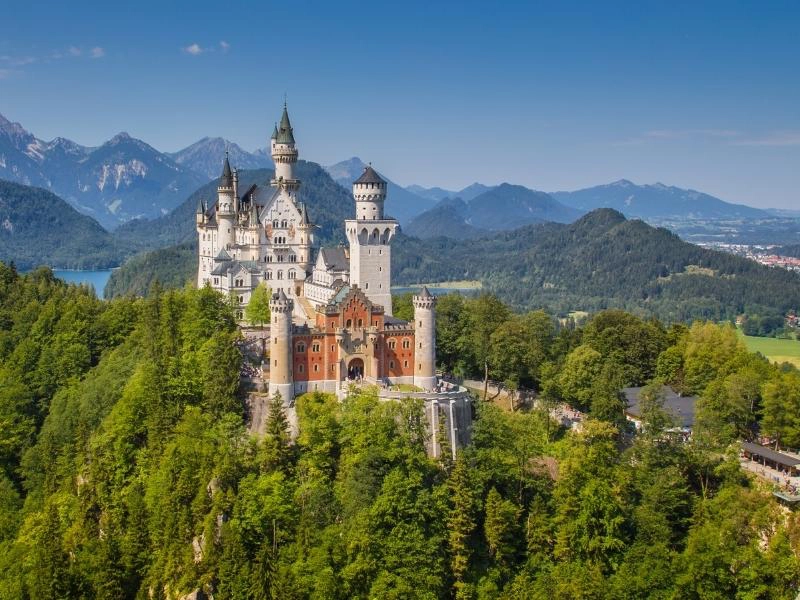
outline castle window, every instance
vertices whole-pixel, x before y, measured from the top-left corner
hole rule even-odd
[[[408,361],[406,361],[408,360],[404,361],[404,367],[407,368],[408,366]]]
[[[402,345],[403,348],[406,349],[410,348],[410,342],[408,339],[404,339]]]
[[[219,284],[219,280],[216,276],[214,279],[214,284],[217,285]]]
[[[320,344],[318,343],[314,343],[312,346],[312,351],[315,352],[319,352],[320,350]]]
[[[306,347],[304,343],[302,342],[301,342],[297,344],[297,351],[298,353],[302,353],[305,352]]]
[[[291,279],[295,279],[296,275],[295,271],[294,270],[290,270],[288,274],[288,278]]]
[[[303,373],[304,371],[304,366],[303,364],[299,364],[298,367],[298,371],[299,373]]]
[[[418,370],[420,370],[421,372],[422,368],[421,362],[418,366]]]
[[[352,321],[351,319],[347,319],[346,324],[346,328],[351,328],[352,326]]]
[[[274,220],[273,223],[273,227],[277,227],[276,228],[279,226],[279,222],[278,220]]]
[[[283,220],[281,223],[281,227],[285,228],[289,225],[288,224],[287,220]]]
[[[389,361],[389,367],[390,369],[394,369],[395,368],[395,364],[393,360]]]
[[[333,365],[331,365],[331,372],[334,373],[335,371],[335,366]]]
[[[278,338],[276,337],[274,341],[275,344],[279,343],[278,342]],[[277,319],[276,320],[277,322]]]
[[[244,297],[240,295],[238,298],[238,301],[240,304],[244,302]]]
[[[390,340],[388,344],[389,348],[393,350],[396,348],[396,341],[394,340]]]
[[[422,321],[419,321],[419,327],[422,328],[423,326],[423,325]]]
[[[422,344],[420,341],[419,345],[419,349],[422,349]]]
[[[266,278],[267,280],[271,280],[272,278],[272,273],[271,271],[267,271],[266,274]]]
[[[335,350],[335,345],[331,345],[331,352],[334,352]]]
[[[320,365],[316,364],[314,366],[314,372],[318,372],[319,370],[319,366]]]
[[[279,280],[283,279],[283,272],[282,270],[278,270],[277,273],[277,279]]]
[[[358,327],[363,327],[363,321],[362,319],[358,319]]]
[[[365,289],[369,289],[369,284],[367,281],[365,284]]]

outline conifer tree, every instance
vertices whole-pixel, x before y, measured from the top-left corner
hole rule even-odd
[[[288,465],[289,453],[290,427],[283,406],[283,401],[280,392],[276,392],[269,401],[268,408],[268,415],[265,428],[265,448],[267,452],[267,461],[278,468],[284,468]]]
[[[448,481],[451,500],[451,508],[447,523],[448,527],[448,542],[451,558],[451,566],[454,582],[454,590],[456,598],[462,598],[465,593],[465,576],[469,567],[470,558],[472,553],[469,539],[474,531],[476,526],[475,516],[477,505],[476,495],[467,460],[460,454],[456,458],[455,466]]]

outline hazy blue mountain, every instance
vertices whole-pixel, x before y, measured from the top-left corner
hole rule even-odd
[[[75,268],[92,269],[117,266],[129,252],[125,246],[119,243],[91,217],[81,214],[61,198],[44,189],[0,180],[0,261],[7,262],[14,261],[18,268],[25,270],[44,264],[58,268]]]
[[[166,155],[125,133],[121,133],[97,148],[85,147],[63,138],[57,138],[50,142],[41,141],[17,123],[12,123],[0,115],[0,178],[28,185],[35,185],[48,189],[67,201],[81,212],[92,216],[106,228],[112,228],[135,217],[153,217],[168,212],[203,182],[205,178],[178,164]]]
[[[505,183],[496,187],[490,188],[469,200],[445,198],[432,209],[415,217],[406,228],[406,232],[410,235],[423,238],[442,236],[458,239],[470,239],[493,231],[514,229],[531,223],[550,222],[569,223],[580,217],[584,211],[563,205],[547,194],[520,186]]]
[[[391,181],[388,177],[381,173],[382,177],[387,181],[387,199],[385,209],[386,214],[393,216],[404,226],[415,216],[429,209],[436,204],[433,200],[416,195],[399,185]],[[367,165],[359,157],[354,157],[324,168],[334,180],[348,190],[352,190],[352,182],[360,176]]]
[[[410,185],[405,188],[418,196],[432,200],[438,201],[448,197],[453,198],[457,197],[462,199],[468,201],[481,194],[492,189],[493,186],[487,186],[476,182],[458,191],[449,190],[439,187],[426,188],[418,185]]]
[[[413,218],[403,229],[404,233],[410,236],[425,239],[443,236],[455,239],[468,239],[490,234],[488,230],[474,227],[466,223],[469,213],[469,205],[460,198],[445,198],[433,208]]]
[[[569,192],[555,192],[550,194],[564,204],[587,212],[599,208],[612,208],[621,212],[628,217],[651,218],[707,219],[728,220],[769,218],[769,214],[763,210],[742,205],[729,203],[704,193],[661,184],[641,185],[623,179],[612,183]]]
[[[230,163],[240,170],[249,169],[271,168],[273,164],[270,156],[263,150],[252,153],[246,151],[236,144],[220,137],[206,137],[177,152],[168,154],[175,162],[199,174],[203,175],[209,180],[219,177],[225,152],[229,153]]]

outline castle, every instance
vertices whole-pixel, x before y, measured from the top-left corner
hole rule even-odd
[[[344,222],[348,247],[321,248],[314,259],[314,226],[307,207],[300,200],[301,183],[294,173],[298,152],[286,105],[271,137],[271,152],[276,172],[267,189],[255,185],[240,192],[237,171],[232,170],[226,155],[214,205],[198,204],[196,222],[199,244],[198,286],[208,285],[233,298],[240,308],[246,306],[257,286],[263,282],[272,290],[269,347],[269,395],[279,392],[289,402],[298,394],[313,390],[339,392],[345,382],[356,380],[384,384],[412,384],[421,390],[434,391],[438,384],[435,369],[435,320],[436,298],[424,288],[413,298],[414,319],[411,323],[392,317],[391,280],[391,244],[398,228],[398,221],[384,214],[387,184],[370,165],[353,184],[355,217]]]

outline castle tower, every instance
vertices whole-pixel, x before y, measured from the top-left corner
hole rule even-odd
[[[382,305],[386,315],[392,315],[390,259],[391,243],[398,225],[394,218],[384,218],[384,206],[387,190],[387,184],[372,167],[368,166],[363,173],[353,184],[353,194],[356,206],[356,219],[345,221],[346,232],[350,248],[350,283],[359,286],[373,303]]]
[[[310,273],[312,266],[312,250],[314,238],[314,227],[309,218],[307,208],[305,204],[301,204],[299,208],[301,212],[301,218],[298,228],[298,232],[300,237],[298,249],[298,263],[301,269],[306,273]]]
[[[273,295],[269,303],[272,319],[270,330],[271,337],[270,344],[270,363],[269,396],[279,392],[285,402],[292,402],[294,395],[294,388],[292,376],[292,333],[291,335],[293,302],[285,294],[281,288],[277,294]]]
[[[285,186],[291,188],[299,184],[294,175],[294,166],[298,159],[298,154],[286,104],[285,103],[280,124],[275,126],[271,139],[271,155],[275,165],[275,176],[271,183],[274,187]]]
[[[217,242],[217,250],[227,249],[235,243],[235,223],[236,219],[235,204],[236,203],[234,178],[226,151],[226,155],[223,166],[223,172],[220,178],[218,189],[217,214],[218,233]]]
[[[430,293],[427,288],[423,287],[420,293],[413,297],[415,328],[414,340],[415,341],[414,385],[426,390],[431,390],[435,388],[437,382],[435,369],[436,351],[435,339],[436,335],[435,318],[435,310],[437,298]]]

